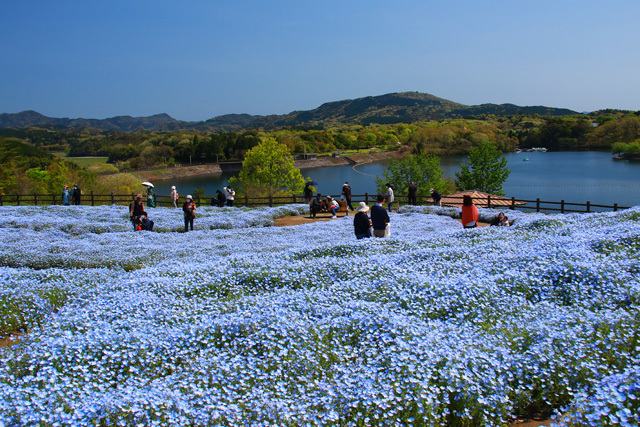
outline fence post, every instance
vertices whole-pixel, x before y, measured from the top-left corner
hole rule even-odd
[[[510,208],[511,210],[515,210],[515,198],[516,197],[512,196],[512,203]]]
[[[52,195],[52,205],[55,205],[56,203],[56,195],[54,192]]]
[[[292,203],[295,204],[296,202],[296,198],[295,194],[292,194]]]
[[[249,195],[245,194],[245,206],[248,207],[249,205],[248,196]]]
[[[365,202],[368,206],[368,193],[365,193]]]
[[[196,196],[198,197],[198,206],[201,206],[201,197],[200,195]]]
[[[586,206],[586,212],[589,213],[590,211],[590,201],[587,201]]]
[[[487,198],[487,205],[490,210],[491,207],[491,195],[488,195]]]
[[[564,214],[565,205],[565,201],[563,200],[561,200],[561,213]]]
[[[0,206],[3,206],[3,196],[4,195],[0,194]]]
[[[91,198],[91,206],[92,206],[96,205],[94,203],[94,194],[92,190],[90,194]]]
[[[269,196],[269,206],[272,207],[273,207],[273,199],[271,193]]]
[[[618,204],[616,203],[614,203],[613,208],[614,212],[616,212],[618,208]]]
[[[17,206],[20,206],[20,195],[18,194],[16,194],[16,202]]]
[[[37,206],[38,204],[38,202],[37,193],[34,193],[34,206]]]
[[[536,212],[540,212],[540,200],[538,197],[536,200]]]
[[[111,203],[112,205],[116,203],[115,202],[114,193],[113,192],[110,194],[111,198]]]

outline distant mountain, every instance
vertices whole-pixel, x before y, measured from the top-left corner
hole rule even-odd
[[[166,114],[160,114],[148,117],[119,116],[106,119],[85,119],[51,118],[34,111],[25,111],[14,114],[0,114],[0,128],[22,128],[36,126],[95,128],[108,131],[137,132],[164,132],[185,130],[208,131],[229,131],[261,128],[270,129],[280,127],[297,126],[320,127],[350,123],[369,124],[405,123],[482,115],[504,115],[533,114],[557,116],[580,114],[571,110],[540,106],[527,106],[523,107],[511,104],[486,104],[471,106],[457,103],[428,94],[416,92],[402,92],[326,103],[315,109],[304,111],[296,111],[283,115],[256,116],[247,114],[233,114],[218,116],[202,122],[189,122],[176,120]]]

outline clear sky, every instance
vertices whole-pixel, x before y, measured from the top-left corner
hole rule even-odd
[[[285,0],[1,0],[0,5],[0,113],[14,113],[31,109],[51,117],[106,118],[120,115],[143,116],[166,113],[179,120],[197,121],[229,113],[280,114],[315,108],[326,102],[404,91],[419,91],[468,105],[487,103],[551,106],[586,111],[608,108],[640,110],[640,0],[389,0]]]

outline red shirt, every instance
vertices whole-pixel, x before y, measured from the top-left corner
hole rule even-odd
[[[477,223],[479,220],[479,215],[478,210],[474,205],[468,206],[464,206],[463,204],[462,209],[462,222],[463,226],[469,223],[474,221]]]

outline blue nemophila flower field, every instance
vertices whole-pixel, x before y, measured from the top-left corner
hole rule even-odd
[[[640,285],[640,208],[614,213],[563,215],[511,213],[515,226],[463,230],[451,208],[406,207],[391,216],[391,238],[355,240],[351,217],[293,227],[272,227],[275,217],[303,213],[299,206],[253,209],[199,207],[196,231],[184,233],[181,211],[162,207],[151,210],[156,232],[133,232],[126,207],[0,207],[0,330],[4,336],[18,336],[18,343],[0,350],[0,425],[222,425],[335,426],[396,425],[437,426],[498,426],[535,415],[556,415],[555,425],[637,425],[640,421]],[[485,221],[498,211],[480,210]]]

